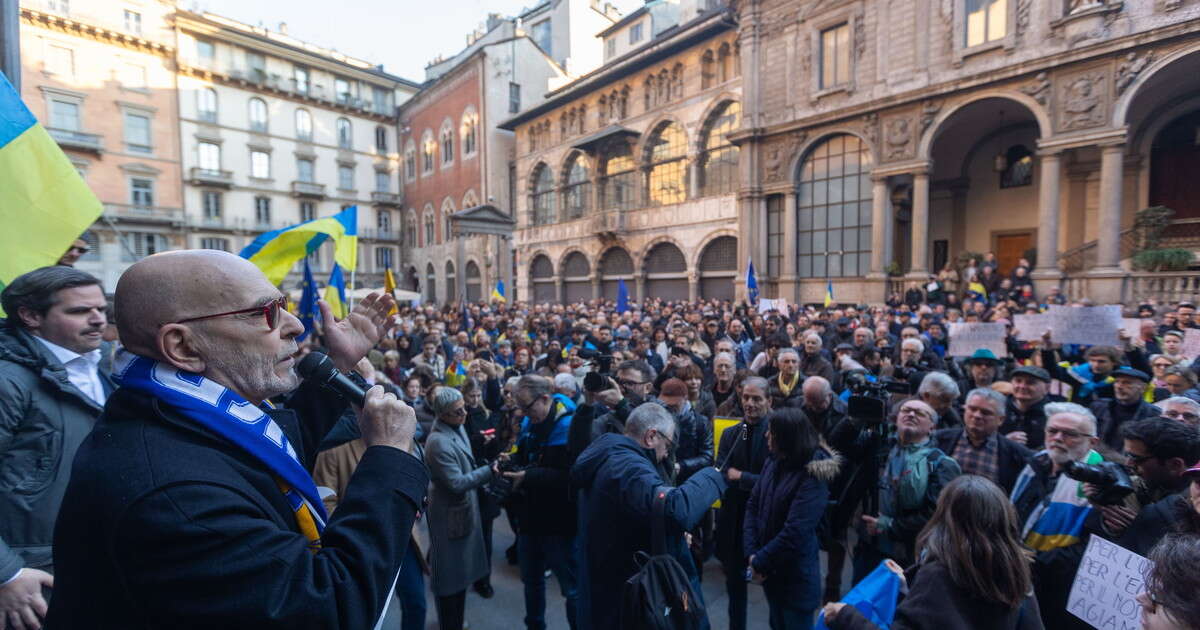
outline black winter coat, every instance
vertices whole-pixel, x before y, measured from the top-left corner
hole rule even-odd
[[[1114,399],[1101,399],[1093,402],[1090,407],[1097,420],[1097,433],[1103,443],[1119,453],[1123,448],[1123,440],[1121,436],[1121,425],[1127,422],[1134,422],[1144,419],[1159,417],[1160,413],[1156,406],[1139,399],[1137,404],[1123,409],[1120,403]],[[1117,419],[1122,412],[1129,414],[1123,421]]]
[[[895,618],[890,628],[894,630],[1042,630],[1044,626],[1040,618],[1038,600],[1032,593],[1028,595],[1020,608],[1013,609],[998,603],[981,599],[969,593],[952,579],[948,569],[938,560],[920,564],[909,570],[906,576],[909,587],[907,594],[897,607]],[[879,628],[851,606],[845,606],[828,626],[833,630],[871,630]]]
[[[762,420],[752,426],[744,421],[724,431],[719,442],[716,463],[723,475],[730,467],[741,471],[741,480],[731,483],[721,499],[722,504],[716,518],[716,556],[728,567],[742,567],[745,561],[742,532],[750,494],[758,480],[768,456],[765,434],[766,422]]]
[[[368,447],[323,534],[321,548],[314,553],[298,528],[294,513],[272,474],[258,460],[182,416],[161,401],[121,388],[108,400],[105,412],[80,448],[55,533],[55,589],[45,627],[49,629],[285,629],[343,629],[371,627],[381,613],[406,550],[417,511],[423,507],[429,476],[420,461],[396,448]],[[303,385],[289,402],[293,408],[268,411],[309,468],[320,440],[347,406],[345,401],[312,385]]]
[[[676,460],[679,466],[679,471],[675,482],[680,485],[696,472],[704,468],[713,466],[713,423],[690,406],[683,413],[675,415],[677,423],[676,442]]]

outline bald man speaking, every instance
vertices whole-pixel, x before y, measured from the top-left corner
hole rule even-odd
[[[357,421],[368,446],[334,517],[328,519],[308,471],[318,444],[349,404],[332,390],[300,381],[292,366],[302,324],[286,310],[286,300],[252,263],[222,251],[200,250],[156,254],[135,264],[121,277],[116,292],[117,320],[127,352],[113,368],[121,386],[108,400],[103,416],[79,450],[55,531],[56,582],[45,627],[52,629],[204,628],[373,629],[388,599],[429,481],[422,463],[407,453],[416,426],[413,410],[377,386],[369,391]],[[335,323],[327,304],[322,306],[329,357],[345,373],[387,332],[392,298],[373,295],[360,302],[346,319]],[[289,392],[287,409],[272,408],[267,399]]]

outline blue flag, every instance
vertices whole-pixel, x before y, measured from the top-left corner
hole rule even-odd
[[[746,279],[746,285],[748,301],[752,306],[757,304],[759,293],[759,289],[753,264],[752,258],[748,260],[748,265]]]
[[[881,563],[876,569],[856,585],[841,599],[845,604],[855,607],[865,618],[883,630],[887,630],[893,623],[898,602],[901,584],[898,576]],[[828,630],[822,610],[814,627],[818,630]]]
[[[298,316],[304,327],[304,333],[298,337],[296,341],[303,341],[314,330],[316,318],[319,316],[317,290],[307,256],[304,260],[304,272],[302,284],[302,293],[298,309]]]
[[[618,313],[626,313],[629,309],[629,303],[628,305],[629,296],[627,288],[623,278],[618,280],[618,289],[616,307]]]
[[[339,264],[335,262],[330,276],[329,283],[325,288],[324,299],[329,304],[336,319],[344,319],[348,313],[348,303],[346,297],[346,288],[345,279],[341,268]]]

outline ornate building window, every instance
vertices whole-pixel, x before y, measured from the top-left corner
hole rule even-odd
[[[628,143],[621,140],[608,143],[600,154],[601,164],[601,210],[626,210],[637,207],[636,190],[637,175],[631,149]]]
[[[830,137],[809,151],[801,163],[797,202],[797,272],[800,277],[830,277],[859,276],[868,272],[872,245],[871,228],[872,208],[871,155],[865,144],[856,136],[842,134]]]
[[[727,135],[738,129],[740,125],[741,105],[735,101],[730,101],[721,106],[711,115],[705,130],[704,149],[701,159],[701,189],[703,195],[713,195],[735,192],[738,185],[738,171],[739,149],[728,140]]]
[[[313,127],[311,114],[306,109],[297,109],[295,113],[295,120],[296,136],[298,140],[312,142],[312,131]]]
[[[353,149],[353,144],[352,128],[350,121],[345,118],[338,118],[336,125],[338,144],[339,148],[344,149]]]
[[[251,98],[248,102],[250,130],[255,132],[266,133],[268,130],[268,108],[266,102],[259,98]]]
[[[454,158],[455,150],[455,142],[452,124],[449,120],[443,122],[440,134],[441,142],[441,164],[446,165],[452,163]]]
[[[664,122],[652,134],[647,144],[645,159],[647,166],[647,205],[661,205],[678,203],[686,200],[687,192],[686,138],[680,125],[673,122]]]
[[[966,0],[965,9],[965,44],[968,48],[1004,39],[1007,33],[1008,0]]]
[[[436,152],[437,146],[431,131],[426,130],[423,136],[422,143],[422,174],[432,174],[434,167],[434,153]]]
[[[819,88],[828,89],[848,84],[851,80],[851,28],[849,23],[844,23],[822,30],[820,34],[820,79]]]
[[[462,155],[465,157],[475,154],[477,147],[477,137],[478,117],[473,109],[467,111],[462,118],[460,133],[462,144]]]
[[[555,221],[555,202],[554,179],[551,169],[546,164],[539,164],[535,169],[531,191],[530,205],[532,210],[532,221],[534,225],[545,225]]]
[[[569,159],[566,171],[566,182],[563,195],[566,220],[577,219],[585,215],[590,207],[591,189],[590,173],[582,153],[575,152]]]

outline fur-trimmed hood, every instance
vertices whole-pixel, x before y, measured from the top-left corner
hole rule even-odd
[[[813,458],[806,466],[806,471],[813,477],[826,483],[832,483],[840,474],[844,460],[842,455],[822,440],[820,446],[815,452]]]

